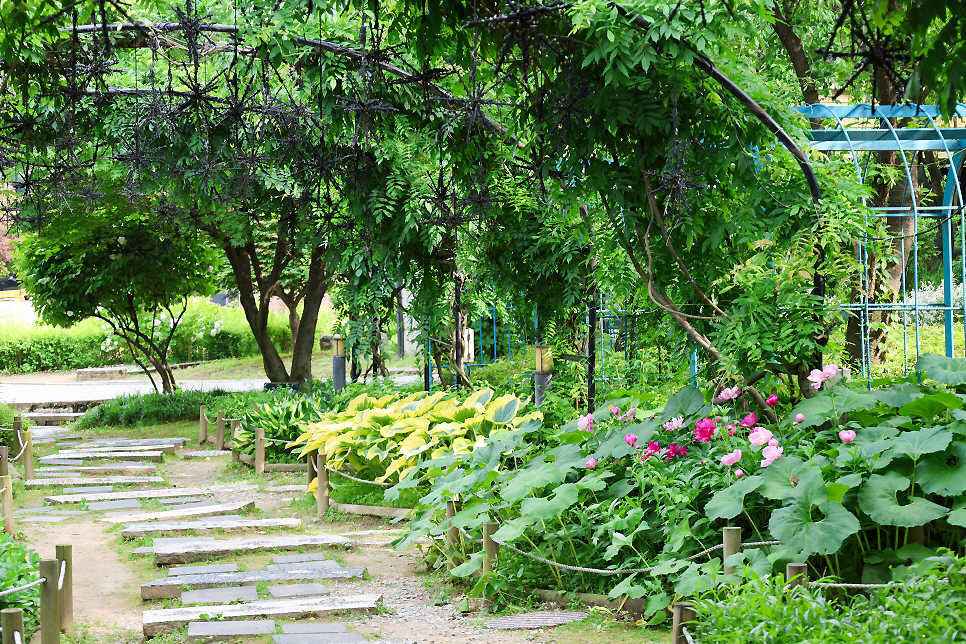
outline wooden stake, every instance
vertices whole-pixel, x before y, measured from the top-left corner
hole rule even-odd
[[[326,512],[330,505],[330,497],[329,474],[327,467],[327,460],[324,452],[319,451],[317,457],[318,488],[317,493],[317,511],[320,516]]]
[[[21,415],[15,415],[13,422],[14,444],[15,453],[20,454],[23,448],[22,434],[23,424]]]
[[[225,446],[225,415],[224,411],[218,411],[216,418],[216,434],[215,449],[220,450],[224,450]]]
[[[808,569],[806,563],[788,563],[786,566],[786,582],[788,587],[793,588],[800,585],[807,588],[808,582]]]
[[[317,452],[311,452],[306,456],[307,460],[307,485],[310,485],[312,481],[316,478],[317,474],[316,462],[317,456]]]
[[[40,586],[40,618],[41,644],[60,644],[61,622],[59,607],[59,597],[58,584],[60,565],[56,559],[40,560],[40,576],[46,579]]]
[[[34,472],[33,445],[31,432],[27,430],[22,432],[25,443],[25,448],[22,457],[22,463],[25,480],[31,480],[35,479]]]
[[[240,419],[233,419],[231,422],[231,434],[232,442],[231,446],[232,456],[232,462],[239,462],[239,452],[235,443],[237,432],[240,428]]]
[[[483,574],[493,571],[499,552],[499,546],[496,542],[492,540],[492,535],[499,529],[499,522],[485,522],[482,527],[484,552],[483,561]]]
[[[199,426],[199,445],[203,445],[207,441],[208,427],[206,412],[206,405],[200,405]]]
[[[26,638],[24,633],[23,612],[22,608],[5,608],[0,611],[0,629],[2,629],[2,644],[15,644],[14,632],[20,632],[20,641],[24,644],[26,644]]]
[[[261,427],[256,427],[255,438],[255,463],[254,467],[256,475],[263,475],[265,472],[265,430]]]
[[[727,561],[730,556],[741,552],[741,527],[725,527],[723,530],[722,544],[723,542],[723,562]],[[733,574],[735,571],[735,567],[724,564],[724,574]]]
[[[4,488],[0,499],[2,499],[2,509],[0,509],[4,518],[4,530],[10,535],[14,535],[14,521],[13,523],[14,510],[12,492],[12,477],[8,475],[0,476],[0,488]]]
[[[688,644],[687,639],[683,632],[684,626],[688,623],[696,621],[696,614],[690,603],[682,602],[673,603],[671,644]]]
[[[56,545],[55,550],[57,560],[61,562],[65,562],[65,569],[63,585],[60,587],[59,594],[60,626],[62,632],[69,632],[73,627],[73,605],[72,582],[72,545]]]
[[[9,448],[6,446],[0,446],[0,476],[5,476],[9,475]]]

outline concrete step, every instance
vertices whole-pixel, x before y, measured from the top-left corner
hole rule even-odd
[[[362,635],[357,633],[341,632],[336,632],[332,633],[283,634],[277,634],[272,636],[273,644],[353,644],[357,642],[365,642],[366,638]]]
[[[337,562],[330,560],[321,560],[319,561],[308,561],[299,563],[277,564],[271,564],[266,566],[266,571],[273,572],[282,572],[290,570],[311,569],[317,568],[326,569],[340,566]]]
[[[259,552],[270,550],[293,550],[299,548],[318,548],[336,546],[348,547],[354,543],[349,539],[333,535],[318,534],[312,535],[278,536],[221,540],[211,544],[188,544],[182,548],[163,546],[154,548],[154,561],[156,565],[163,565],[194,562],[216,557]]]
[[[173,437],[171,438],[145,438],[141,439],[119,438],[109,438],[93,439],[75,446],[79,448],[122,447],[139,447],[146,448],[155,445],[176,445],[183,446],[189,439],[182,437]]]
[[[162,484],[166,482],[161,476],[102,476],[88,479],[75,477],[50,479],[35,479],[25,481],[25,486],[29,488],[63,486],[74,486],[101,485],[108,484],[112,485],[129,484],[139,485],[156,484]]]
[[[192,517],[207,517],[230,514],[254,510],[255,506],[253,501],[226,504],[215,504],[192,507],[184,507],[176,509],[156,512],[118,515],[107,517],[101,517],[100,520],[112,523],[123,523],[142,522],[156,520],[180,519]]]
[[[142,600],[179,598],[184,589],[199,589],[223,586],[238,586],[253,585],[260,582],[277,584],[287,582],[319,581],[360,578],[365,575],[365,568],[340,567],[331,569],[313,568],[278,572],[252,571],[217,573],[183,574],[159,578],[141,585]]]
[[[320,618],[343,611],[368,613],[376,611],[382,599],[381,595],[371,594],[340,597],[329,597],[288,600],[269,600],[237,605],[188,607],[144,611],[142,619],[143,634],[146,638],[171,633],[204,615],[223,620],[233,620],[254,617],[296,617],[310,614]]]
[[[190,641],[213,641],[217,642],[235,640],[241,638],[272,634],[276,629],[276,624],[274,620],[239,620],[241,621],[218,622],[189,622],[187,638]]]
[[[267,590],[273,598],[286,598],[309,597],[328,595],[331,593],[330,589],[322,583],[307,583],[305,584],[291,584],[268,586]]]
[[[343,633],[348,632],[345,624],[339,622],[321,623],[316,622],[312,623],[289,623],[283,624],[281,629],[283,634],[303,634],[326,633]]]
[[[40,457],[38,460],[41,464],[51,460],[95,460],[99,459],[108,460],[121,460],[162,462],[163,458],[163,452],[159,450],[140,450],[136,451],[104,451],[100,452],[84,451],[71,451],[66,453]]]
[[[24,413],[20,415],[24,418],[31,420],[35,425],[42,426],[57,426],[72,422],[84,415],[84,413],[74,412],[62,412],[50,413],[37,412],[33,413]]]
[[[206,490],[202,488],[160,488],[151,490],[130,490],[114,492],[104,492],[91,493],[85,492],[74,494],[53,495],[45,497],[45,502],[53,504],[64,504],[77,503],[85,501],[102,501],[132,498],[163,498],[189,495],[206,494]],[[97,479],[97,483],[105,483],[104,479]]]
[[[138,508],[143,507],[138,499],[121,499],[119,500],[92,502],[88,503],[87,506],[91,511],[102,511]]]
[[[238,571],[238,564],[217,564],[215,565],[187,566],[179,567],[173,567],[168,569],[168,576],[196,575],[201,574],[226,573]]]
[[[122,537],[126,539],[142,538],[151,535],[166,535],[189,531],[204,532],[214,530],[232,531],[256,528],[301,528],[301,520],[296,518],[282,518],[280,519],[243,519],[227,520],[221,519],[175,522],[163,522],[133,523],[124,526],[121,533]]]
[[[110,445],[86,447],[75,447],[60,449],[58,453],[58,457],[71,458],[70,454],[79,453],[121,453],[151,451],[160,451],[164,453],[173,454],[180,445],[170,442],[166,443],[162,442],[148,445]]]
[[[44,466],[35,468],[35,473],[39,474],[64,473],[74,473],[78,476],[84,475],[91,476],[96,476],[120,473],[124,475],[141,475],[153,473],[157,471],[157,466],[153,463],[141,463],[137,464],[115,464],[96,466],[66,466],[62,465]]]
[[[253,586],[243,586],[239,587],[217,588],[190,590],[182,593],[181,600],[182,605],[197,604],[225,604],[233,602],[242,601],[249,602],[258,600],[258,590]]]
[[[279,555],[273,556],[272,561],[273,564],[278,564],[301,563],[315,561],[326,561],[327,559],[323,553],[301,553],[300,554],[288,555]]]

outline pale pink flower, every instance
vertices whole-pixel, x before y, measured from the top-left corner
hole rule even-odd
[[[675,417],[670,420],[666,422],[662,425],[665,430],[672,431],[683,428],[684,426],[684,422],[683,417]]]
[[[592,469],[596,466],[597,462],[597,460],[593,458],[589,458],[586,462],[586,468],[588,469]]]
[[[583,431],[592,432],[595,422],[594,418],[592,414],[589,413],[586,415],[578,418],[578,430]]]
[[[620,420],[624,422],[629,422],[627,421],[633,420],[636,414],[636,408],[629,408],[626,413],[620,416]]]
[[[822,369],[816,369],[811,371],[807,379],[810,381],[815,389],[820,389],[823,383],[837,375],[839,370],[836,364],[831,364]]]
[[[734,471],[734,475],[739,478],[743,476],[744,474],[743,470],[739,468]]]
[[[722,457],[720,460],[722,464],[729,467],[735,464],[741,459],[742,453],[741,449],[737,449],[733,451],[733,452]]]
[[[777,441],[773,440],[762,450],[763,459],[761,462],[761,467],[768,467],[773,461],[782,456],[783,448],[778,446]]]
[[[629,433],[625,435],[624,441],[630,446],[634,447],[638,440],[638,438],[634,433]]]
[[[798,413],[795,417],[795,423],[800,423],[804,422],[805,418],[804,414],[800,413]]]
[[[727,401],[735,399],[739,397],[742,393],[739,387],[737,386],[730,388],[725,388],[719,393],[718,398],[723,401]]]
[[[749,436],[749,441],[751,444],[756,446],[763,445],[772,439],[773,435],[771,431],[763,427],[757,427]]]
[[[839,432],[839,436],[840,440],[844,443],[850,443],[855,440],[856,436],[856,432],[854,430],[846,429]]]
[[[621,413],[619,408],[617,407],[612,406],[608,408],[614,416],[620,416]]]

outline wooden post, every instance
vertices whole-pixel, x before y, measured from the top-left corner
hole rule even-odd
[[[199,445],[203,445],[207,441],[208,427],[206,412],[206,405],[200,405],[199,426]]]
[[[22,458],[22,463],[25,480],[31,480],[35,479],[34,472],[33,445],[31,432],[27,430],[22,432],[24,438],[25,446]]]
[[[12,492],[12,477],[8,475],[0,476],[0,488],[4,488],[1,496],[0,494],[0,499],[2,499],[2,513],[4,525],[4,530],[10,535],[14,535],[14,524],[13,520],[14,510]]]
[[[40,586],[40,618],[41,644],[60,644],[61,622],[59,608],[59,597],[58,584],[60,565],[56,559],[40,560],[40,576],[46,579]]]
[[[327,469],[327,460],[324,451],[319,451],[317,457],[317,473],[318,479],[317,502],[317,510],[319,515],[323,514],[328,510],[330,503],[329,473]]]
[[[678,602],[673,604],[672,615],[672,623],[671,644],[687,644],[688,641],[683,631],[685,624],[696,621],[696,614],[691,605],[685,602]]]
[[[237,432],[240,428],[240,419],[232,419],[231,423],[232,455],[232,462],[239,462],[239,452],[235,443],[236,436]]]
[[[307,461],[307,485],[311,484],[312,480],[316,478],[317,474],[316,464],[317,452],[311,452],[306,455]]]
[[[22,434],[21,434],[23,427],[22,417],[19,415],[15,415],[13,422],[14,444],[15,453],[19,455],[23,449]]]
[[[216,436],[215,449],[220,450],[224,450],[225,446],[225,411],[218,411],[216,418]]]
[[[15,644],[14,632],[20,633],[20,643],[26,644],[26,638],[24,633],[23,612],[22,608],[5,608],[0,611],[0,629],[2,629],[2,644]]]
[[[499,529],[499,522],[485,522],[482,527],[484,552],[483,561],[483,573],[485,574],[492,571],[496,562],[499,552],[499,546],[496,542],[492,540],[492,535]]]
[[[60,626],[62,632],[67,632],[73,629],[73,606],[72,583],[72,545],[58,545],[55,547],[56,557],[59,562],[65,562],[65,570],[63,584],[60,588],[59,593]]]
[[[460,540],[459,529],[452,525],[447,531],[447,545],[454,549],[458,547]],[[446,519],[451,520],[455,515],[457,511],[456,506],[456,502],[452,501],[448,501],[446,505]]]
[[[265,472],[265,430],[261,427],[256,427],[255,438],[255,462],[254,467],[256,475],[263,475]]]
[[[786,583],[788,588],[793,588],[800,585],[804,587],[808,586],[808,571],[806,563],[788,563],[786,566]]]
[[[917,543],[924,546],[925,544],[925,525],[918,526],[915,526],[908,529],[907,543]]]
[[[734,554],[741,552],[741,527],[724,527],[722,539],[723,547],[723,562],[727,561],[728,557]],[[735,571],[735,567],[724,564],[724,574],[733,574]]]
[[[6,446],[0,446],[0,476],[5,476],[9,475],[9,448]]]

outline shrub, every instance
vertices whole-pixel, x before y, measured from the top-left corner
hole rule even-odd
[[[103,403],[89,410],[75,423],[75,427],[82,429],[103,426],[130,426],[148,424],[158,424],[183,420],[198,419],[200,405],[208,405],[220,397],[233,395],[221,390],[204,391],[194,390],[180,390],[170,394],[148,393],[123,396]]]
[[[0,592],[27,584],[36,579],[39,568],[39,555],[5,533],[0,533]],[[40,587],[34,588],[0,597],[0,609],[19,608],[24,611],[24,631],[29,634],[38,628]]]

